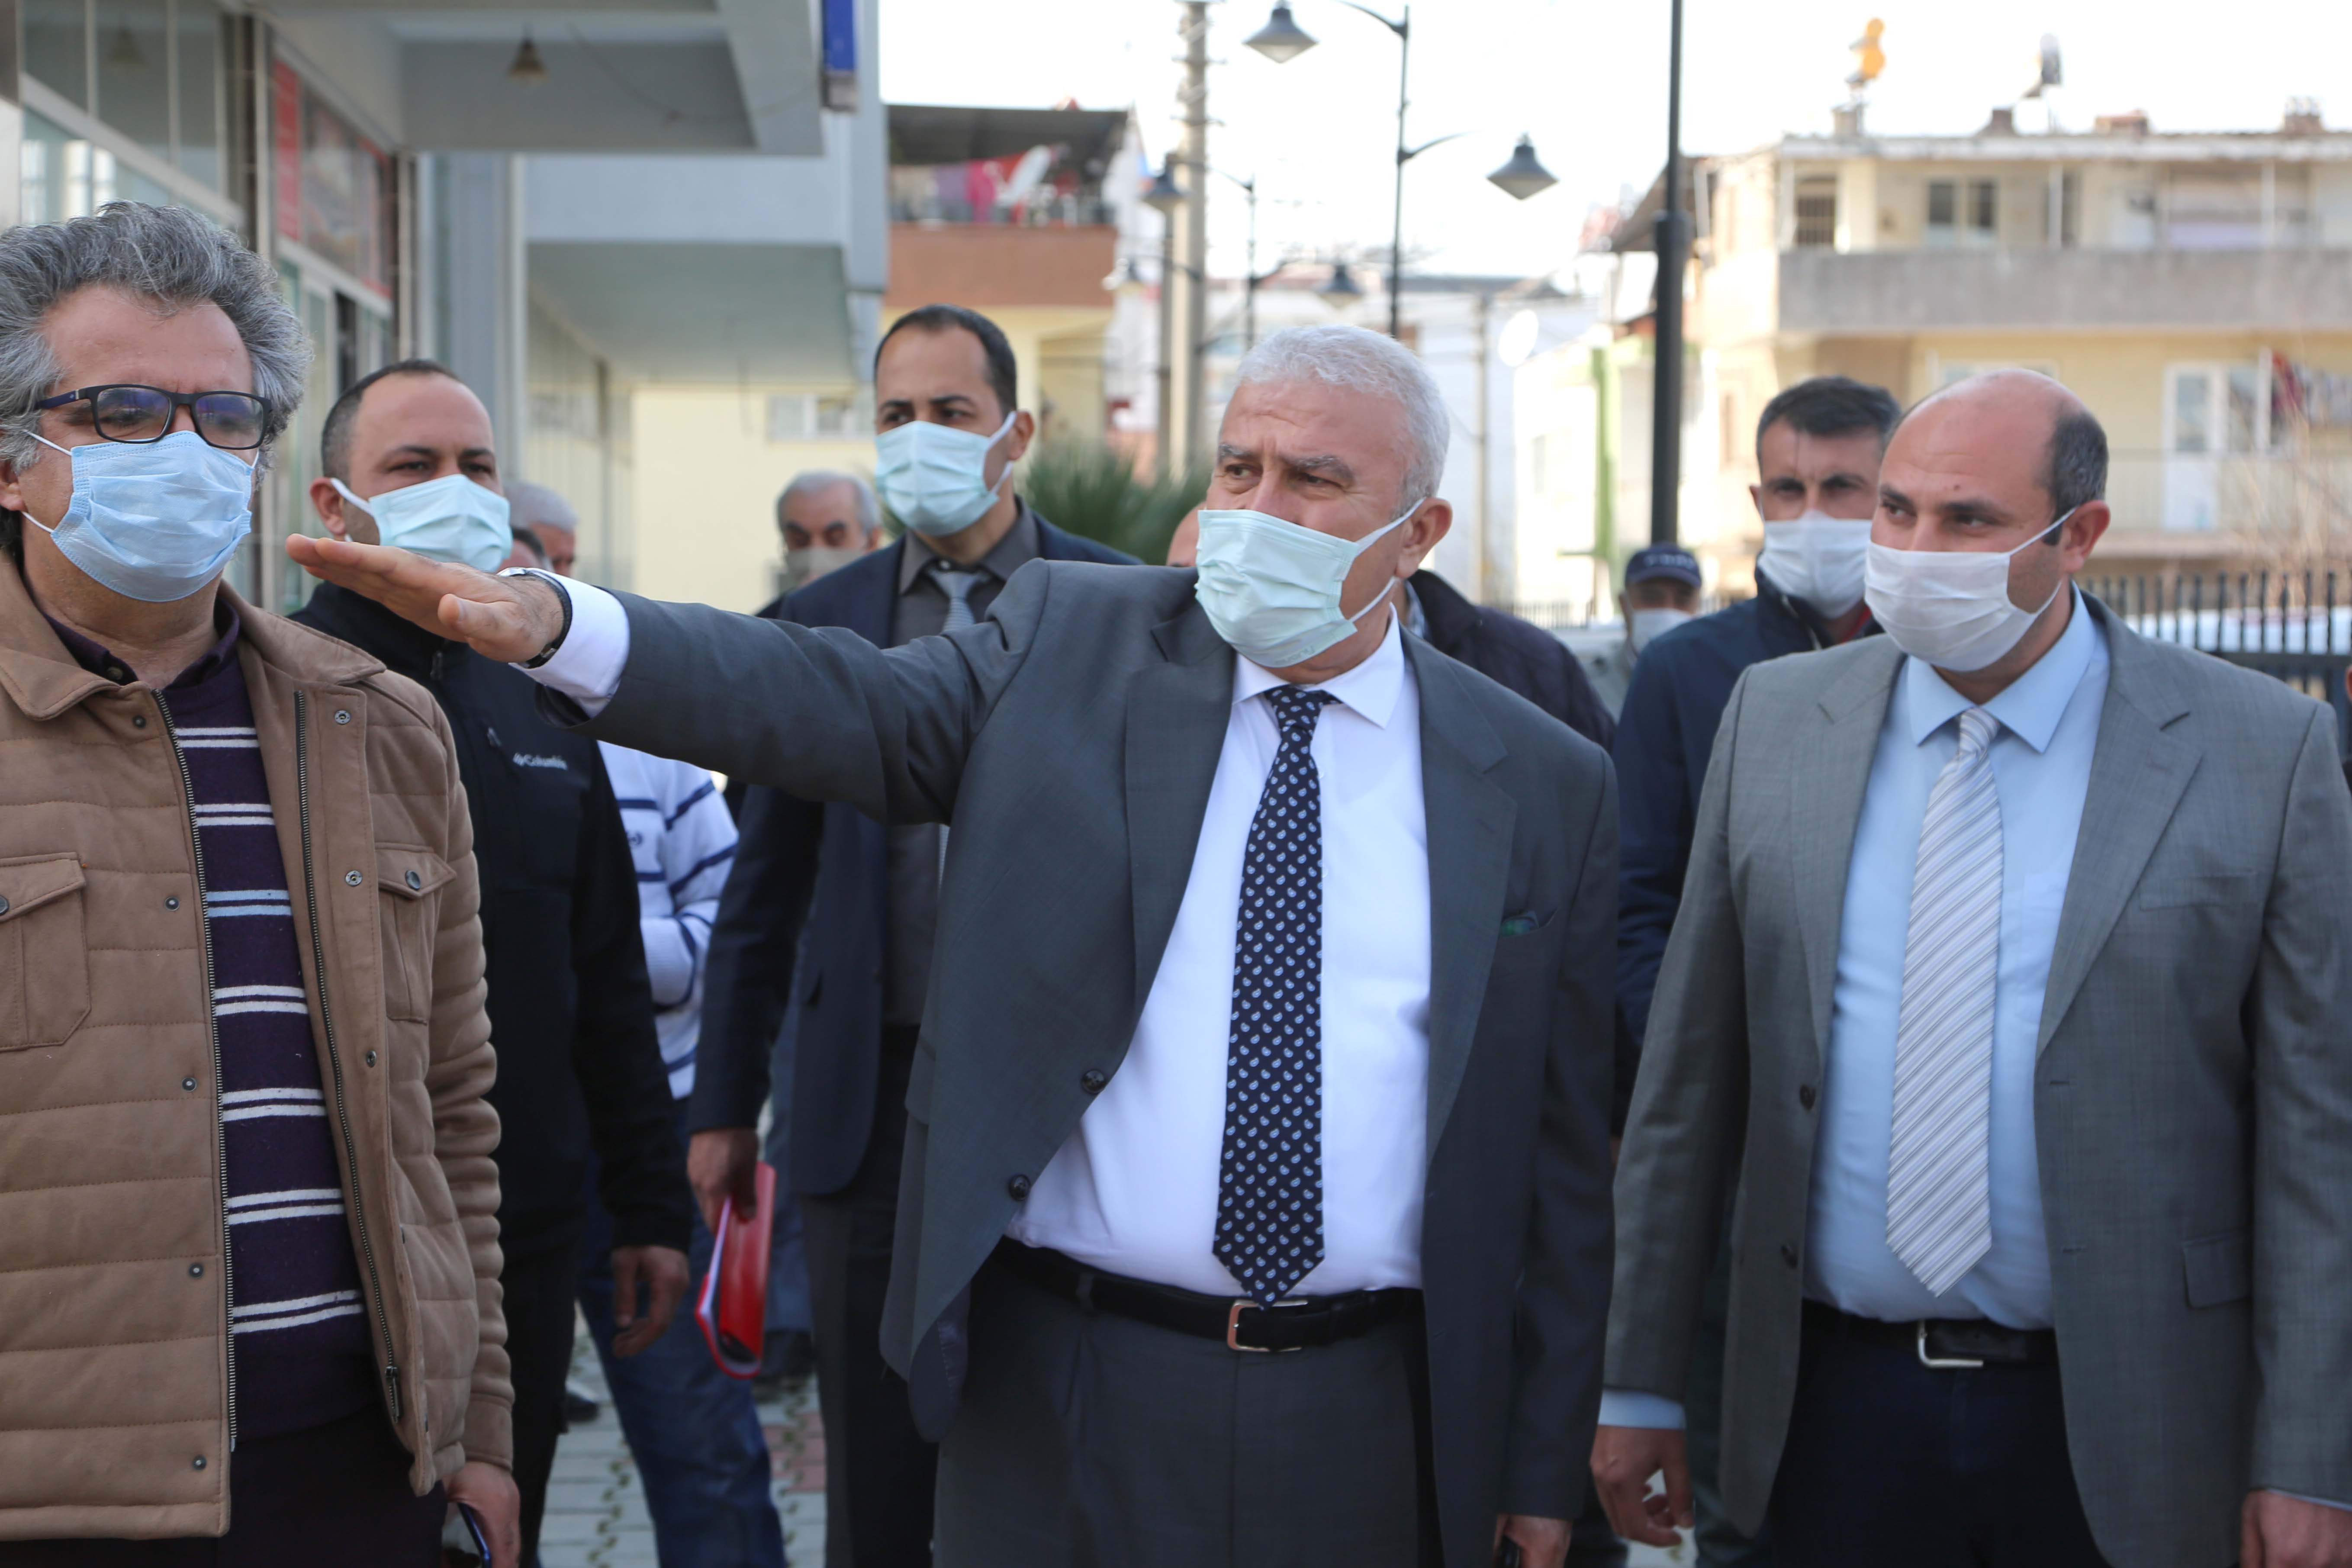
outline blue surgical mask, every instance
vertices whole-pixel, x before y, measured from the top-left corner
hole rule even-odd
[[[461,474],[452,474],[426,482],[383,491],[363,501],[338,479],[330,480],[346,502],[375,518],[381,543],[446,563],[467,565],[482,572],[495,572],[511,552],[513,542],[508,500]]]
[[[892,513],[908,528],[929,538],[956,534],[973,524],[994,505],[1011,476],[1010,466],[993,485],[986,481],[985,468],[989,454],[1013,426],[1017,411],[990,437],[927,421],[910,421],[877,436],[876,489]]]
[[[96,442],[68,448],[36,435],[36,439],[69,457],[73,479],[71,500],[55,526],[26,517],[51,535],[61,553],[83,574],[119,595],[146,603],[171,603],[192,595],[220,573],[250,530],[254,465],[236,452],[214,447],[190,429],[149,443]]]
[[[1344,639],[1386,595],[1379,595],[1353,614],[1343,612],[1341,598],[1345,579],[1358,557],[1418,511],[1420,504],[1360,541],[1349,541],[1255,510],[1201,510],[1195,595],[1218,635],[1244,657],[1263,667],[1279,669],[1303,663]]]

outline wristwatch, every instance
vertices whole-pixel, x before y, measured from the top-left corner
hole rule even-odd
[[[561,607],[562,620],[557,635],[532,658],[516,667],[525,670],[537,669],[548,663],[562,645],[570,631],[572,620],[572,603],[560,578],[551,572],[534,567],[515,567],[503,570],[499,575],[509,577],[531,576],[546,582],[555,593]]]

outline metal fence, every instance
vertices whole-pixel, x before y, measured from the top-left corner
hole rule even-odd
[[[2347,701],[2345,677],[2352,663],[2352,564],[2301,570],[2085,577],[2081,584],[2142,636],[2190,647],[2275,678],[2335,708],[2340,731],[2352,738],[2352,702]],[[1596,601],[1538,602],[1501,606],[1583,648],[1617,633],[1613,604]]]

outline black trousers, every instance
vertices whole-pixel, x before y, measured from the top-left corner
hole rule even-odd
[[[1294,1568],[1342,1563],[1350,1568],[1432,1568],[1441,1561],[1428,1453],[1424,1329],[1417,1316],[1389,1323],[1360,1338],[1290,1354],[1238,1354],[1219,1342],[1081,1308],[990,1262],[975,1280],[971,1319],[971,1365],[959,1413],[941,1447],[938,1523],[940,1568]]]
[[[937,1450],[914,1426],[907,1384],[883,1362],[880,1350],[881,1311],[889,1279],[906,1117],[904,1108],[913,1031],[892,1031],[885,1045],[875,1131],[853,1183],[840,1192],[801,1199],[821,1415],[826,1447],[826,1568],[926,1568],[931,1561]]]
[[[557,1441],[564,1428],[563,1393],[573,1348],[574,1299],[578,1282],[577,1247],[568,1239],[560,1245],[507,1254],[501,1278],[513,1392],[514,1478],[521,1498],[522,1564],[533,1565]]]
[[[1956,1371],[1926,1368],[1912,1347],[1856,1342],[1807,1323],[1791,1419],[1769,1514],[1774,1560],[1789,1568],[2105,1568],[2083,1512],[2069,1460],[2058,1367],[2053,1364]]]
[[[438,1485],[422,1499],[412,1494],[408,1478],[410,1460],[381,1409],[372,1408],[324,1426],[271,1437],[242,1441],[230,1459],[230,1531],[225,1537],[127,1541],[97,1540],[0,1542],[0,1568],[284,1568],[290,1564],[332,1564],[334,1568],[436,1568],[446,1501]]]

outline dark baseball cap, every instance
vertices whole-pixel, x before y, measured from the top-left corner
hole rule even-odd
[[[1661,543],[1650,545],[1635,552],[1626,563],[1623,579],[1626,586],[1647,580],[1670,579],[1682,582],[1695,588],[1704,588],[1704,582],[1699,564],[1689,552],[1675,544]]]

